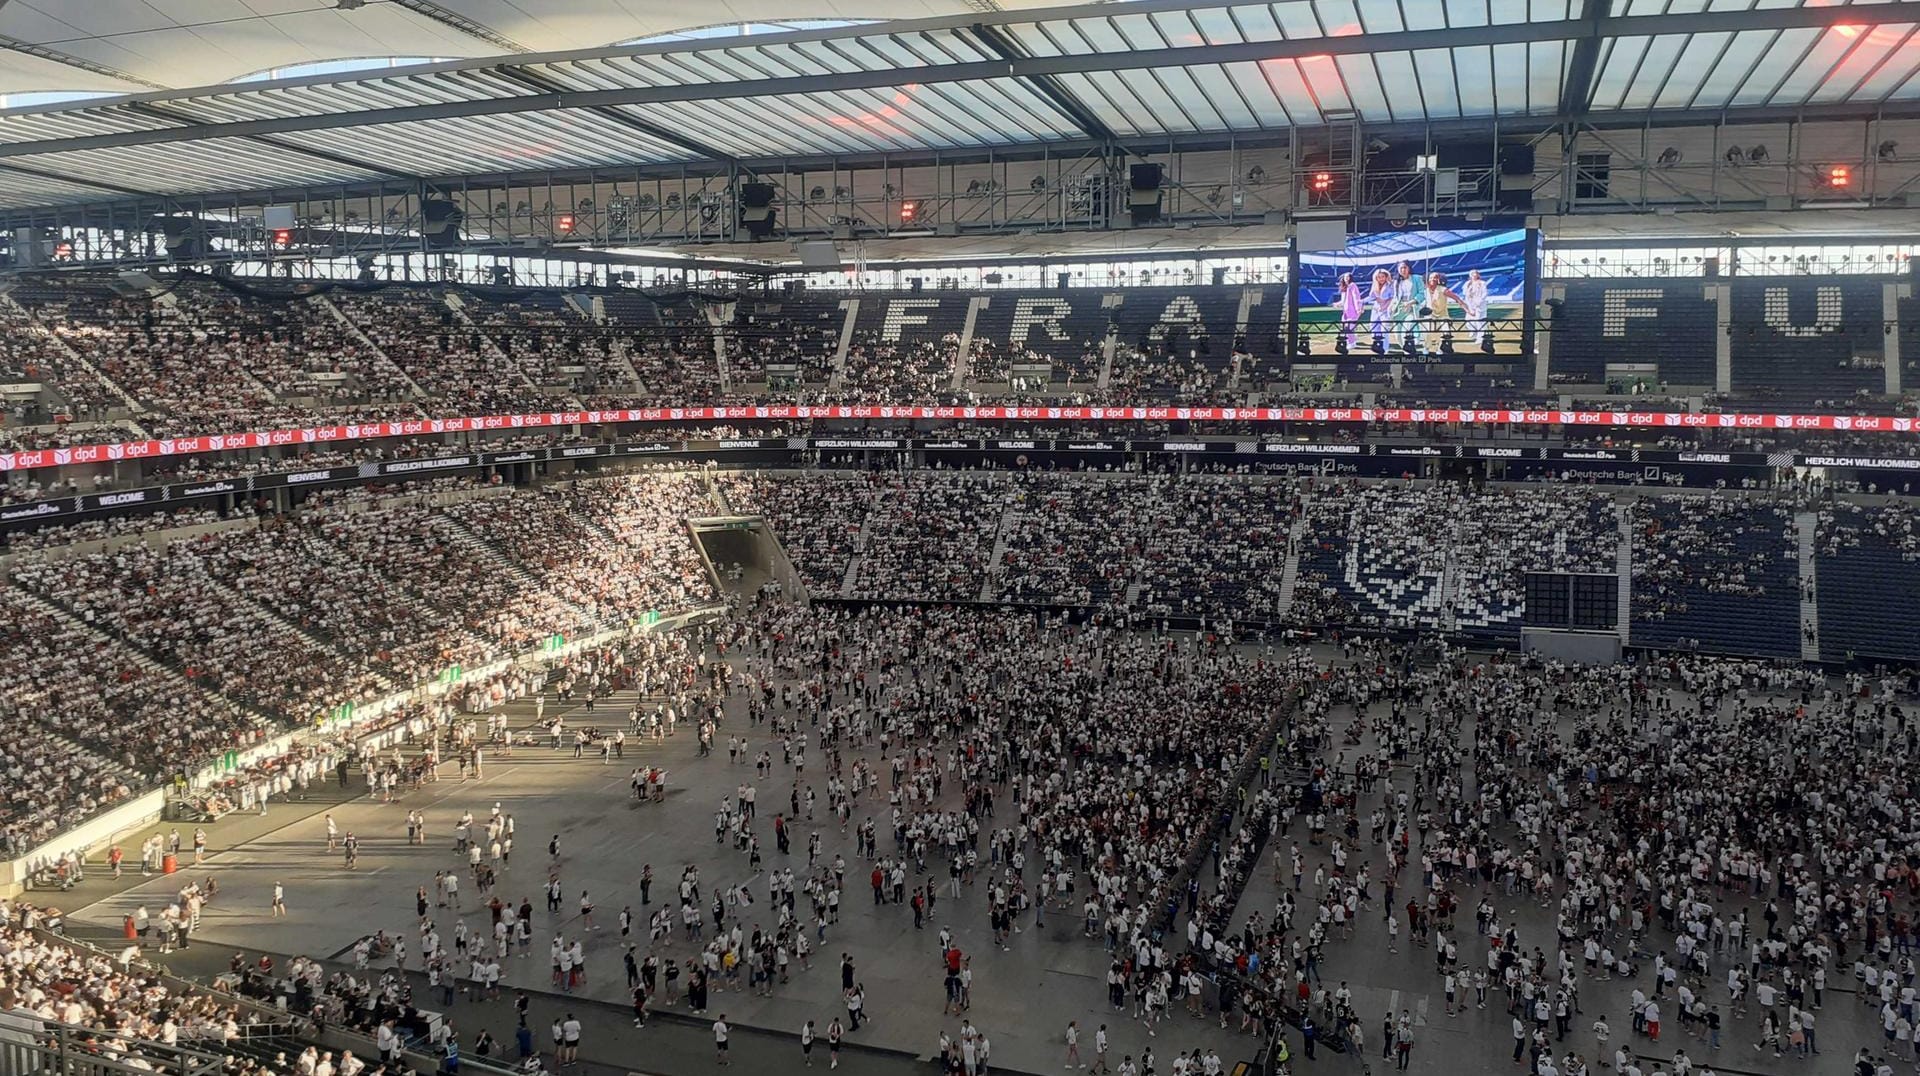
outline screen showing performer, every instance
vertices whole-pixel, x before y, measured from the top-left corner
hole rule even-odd
[[[1524,320],[1528,232],[1524,229],[1366,233],[1349,236],[1345,250],[1301,252],[1298,257],[1297,297],[1299,354],[1308,355],[1387,356],[1402,359],[1435,359],[1454,354],[1519,354]]]

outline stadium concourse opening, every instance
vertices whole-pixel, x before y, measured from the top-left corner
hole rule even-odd
[[[860,3],[690,27],[664,5],[338,3],[259,13],[194,2],[53,21],[39,0],[1,1],[0,290],[0,1071],[199,1076],[783,1072],[1269,1076],[1317,1071],[1549,1076],[1890,1075],[1920,1071],[1920,528],[1914,186],[1920,68],[1911,4],[1564,0],[1019,5],[930,0],[903,19]]]

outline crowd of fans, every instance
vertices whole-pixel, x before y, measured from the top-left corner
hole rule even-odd
[[[1133,480],[1116,477],[1039,472],[1022,478],[1016,489],[1006,525],[1003,557],[990,568],[993,593],[1002,602],[1060,604],[1114,611],[1120,607],[1135,577],[1144,537],[1116,507],[1133,501]]]
[[[152,777],[259,738],[268,725],[259,717],[208,691],[180,672],[156,664],[115,637],[86,629],[15,588],[0,589],[4,637],[14,680],[0,706],[7,715],[10,742],[20,751],[58,755],[65,750],[62,741],[79,744],[102,756],[98,763],[77,763],[95,774],[136,773]],[[85,804],[87,795],[99,799],[106,785],[64,787],[28,772],[20,785],[8,784],[8,799],[66,813],[68,797]]]
[[[1082,625],[1003,607],[769,607],[741,619],[725,642],[744,667],[752,718],[819,730],[824,744],[853,758],[855,794],[874,739],[904,744],[893,772],[905,806],[877,860],[883,874],[897,855],[963,874],[976,854],[987,882],[954,894],[984,908],[998,943],[1022,922],[1065,914],[1111,953],[1112,1054],[1138,1050],[1171,1003],[1219,1014],[1222,1036],[1257,1025],[1303,1049],[1302,1035],[1355,1051],[1411,1049],[1444,1019],[1497,1042],[1533,1073],[1653,1070],[1676,1048],[1706,1063],[1811,1043],[1816,1014],[1843,1055],[1861,1023],[1875,1030],[1864,1056],[1914,1060],[1906,956],[1914,942],[1913,799],[1904,772],[1918,733],[1901,712],[1914,687],[1907,676],[1844,679],[1785,664],[1676,657],[1599,668],[1350,639],[1318,657]],[[1387,987],[1435,996],[1423,1022],[1373,1008]],[[1019,829],[978,806],[1009,791],[1021,809]],[[1261,718],[1287,709],[1276,765]],[[873,664],[895,671],[883,693],[860,685]],[[1259,880],[1272,903],[1243,909],[1242,894]],[[1848,978],[1863,1020],[1834,999]],[[744,848],[752,819],[730,823]],[[1213,847],[1213,870],[1192,863]],[[1619,1030],[1587,1033],[1595,1018]]]
[[[1664,659],[1637,666],[1577,667],[1441,653],[1436,661],[1362,645],[1349,669],[1321,684],[1303,714],[1333,710],[1354,721],[1334,766],[1315,770],[1280,812],[1272,866],[1276,907],[1196,948],[1223,984],[1248,991],[1241,1004],[1278,1001],[1351,1051],[1420,1037],[1387,1010],[1382,1038],[1360,1024],[1349,990],[1329,990],[1348,954],[1378,948],[1415,953],[1451,1019],[1502,1004],[1513,1019],[1513,1059],[1533,1072],[1653,1071],[1648,1041],[1713,1063],[1735,1050],[1806,1054],[1824,995],[1827,1021],[1846,1019],[1828,992],[1847,978],[1884,1038],[1855,1055],[1871,1063],[1915,1061],[1907,978],[1887,979],[1912,941],[1913,855],[1910,795],[1846,796],[1843,788],[1904,786],[1897,774],[1916,734],[1899,713],[1910,683],[1857,677],[1830,686],[1818,671],[1752,662]],[[1295,728],[1294,746],[1306,763],[1321,763],[1336,750],[1324,728]],[[1661,1038],[1659,1010],[1678,1016]],[[1624,1016],[1611,1003],[1632,986]],[[1405,768],[1382,789],[1374,776]]]
[[[1359,1047],[1357,1009],[1322,984],[1382,884],[1384,918],[1435,956],[1433,991],[1504,999],[1535,1073],[1583,1071],[1586,1051],[1566,1046],[1567,1016],[1609,976],[1674,984],[1635,999],[1637,1025],[1660,1003],[1701,1034],[1749,1019],[1763,1046],[1809,1042],[1827,978],[1851,977],[1893,1050],[1915,1051],[1911,956],[1919,881],[1907,679],[1674,657],[1597,669],[1346,640],[1340,659],[1125,631],[1119,614],[1076,628],[1055,614],[947,604],[991,601],[1298,626],[1484,627],[1512,620],[1529,570],[1614,571],[1621,533],[1611,499],[1572,491],[1160,474],[920,471],[729,473],[717,483],[729,508],[764,515],[816,594],[929,602],[902,610],[760,605],[725,628],[754,696],[821,730],[824,743],[899,743],[894,782],[911,790],[895,842],[904,861],[909,833],[951,859],[968,854],[950,792],[957,786],[997,867],[1017,854],[1033,866],[983,888],[996,921],[1075,895],[1120,958],[1111,984],[1163,1003],[1175,970],[1209,969],[1218,1007],[1311,1022]],[[315,497],[294,513],[188,538],[142,533],[213,521],[206,511],[87,523],[8,538],[11,578],[0,590],[0,640],[13,678],[0,703],[0,845],[16,855],[164,775],[348,701],[567,636],[719,598],[682,521],[712,510],[704,477],[671,470],[518,489],[477,489],[460,480]],[[76,352],[153,412],[156,434],[548,406],[566,365],[588,368],[574,387],[602,393],[636,376],[656,403],[717,397],[719,375],[698,310],[660,334],[618,338],[557,306],[472,302],[462,310],[415,292],[333,297],[373,349],[312,301],[261,306],[211,287],[182,286],[162,301],[85,290],[25,294],[33,324],[0,305],[0,377],[46,381],[84,425],[0,437],[0,448],[131,437],[119,396],[72,358]],[[1628,513],[1635,624],[1684,623],[1702,600],[1777,598],[1793,581],[1791,507],[1774,499],[1723,495],[1632,499]],[[237,1014],[36,934],[32,908],[0,905],[0,987],[38,1017],[110,1031],[116,1049],[237,1034]],[[958,335],[854,346],[840,391],[851,400],[934,401],[950,391]],[[1228,369],[1200,352],[1120,347],[1108,399],[1221,399]],[[1898,505],[1820,509],[1820,556],[1865,546],[1920,561],[1914,513]],[[735,350],[737,381],[789,363],[822,384],[833,312],[809,309],[810,333]],[[1390,386],[1399,402],[1473,404],[1514,392],[1510,379],[1417,377]],[[1309,779],[1235,796],[1284,712],[1287,749]],[[1708,434],[1746,450],[1880,451],[1867,437]],[[309,452],[300,465],[332,465],[437,448],[400,442]],[[1294,890],[1247,918],[1236,907],[1265,860]],[[1000,381],[1024,357],[977,341],[969,380]],[[1185,905],[1193,924],[1186,952],[1154,934]],[[1084,347],[1053,380],[1091,382],[1098,352]],[[970,810],[1012,788],[1019,826]],[[261,464],[190,461],[175,474],[243,475]],[[1182,890],[1218,837],[1213,891]],[[55,547],[137,536],[147,539],[68,556]],[[1554,918],[1554,932],[1523,925],[1529,901]],[[876,663],[894,673],[883,693],[861,683]],[[370,983],[337,984],[339,997],[371,997]],[[1287,595],[1282,569],[1296,552],[1299,579]],[[1333,866],[1303,890],[1303,867]]]
[[[723,399],[711,330],[684,329],[637,337],[627,343],[627,355],[641,383],[646,386],[646,406],[672,406],[691,402]],[[742,379],[740,370],[731,372],[737,386]]]
[[[1633,616],[1636,622],[1656,622],[1685,616],[1700,594],[1752,599],[1765,597],[1786,570],[1798,571],[1793,562],[1792,510],[1785,504],[1732,495],[1641,499],[1634,502],[1633,583]]]
[[[879,396],[892,403],[931,404],[949,398],[960,334],[955,330],[937,338],[883,342],[870,332],[857,332],[849,348],[840,387],[841,394],[850,401],[870,401]]]
[[[1672,967],[1683,984],[1642,996],[1704,1030],[1711,1007],[1729,1032],[1752,994],[1761,1038],[1811,1026],[1807,996],[1844,967],[1898,984],[1899,948],[1913,943],[1912,796],[1905,773],[1917,733],[1899,710],[1912,685],[1856,675],[1842,686],[1793,666],[1680,658],[1590,669],[1347,640],[1340,656],[1166,636],[965,602],[977,597],[1101,607],[1136,585],[1146,612],[1266,608],[1298,522],[1303,560],[1334,566],[1326,586],[1375,617],[1498,617],[1518,573],[1538,567],[1610,571],[1621,533],[1609,500],[1522,489],[1260,480],[1231,476],[922,471],[738,474],[720,481],[729,508],[766,514],[804,572],[865,596],[925,599],[909,609],[760,604],[720,630],[750,699],[834,745],[897,743],[896,787],[907,789],[894,854],[1027,863],[976,891],[997,923],[1086,903],[1087,933],[1108,938],[1121,997],[1137,991],[1149,1014],[1190,969],[1208,972],[1204,1003],[1279,1023],[1309,1019],[1324,1035],[1359,1045],[1359,1007],[1322,983],[1371,934],[1431,950],[1436,989],[1467,998],[1484,986],[1517,1017],[1514,1054],[1567,1071],[1593,1053],[1553,1032],[1555,1017],[1597,1000],[1601,975],[1634,979]],[[126,581],[82,586],[114,597],[88,603],[30,559],[20,580],[33,592],[93,613],[111,634],[154,649],[146,607],[157,601],[222,620],[237,609],[201,589],[249,594],[284,564],[250,543],[272,543],[381,605],[437,605],[469,643],[551,629],[538,604],[510,624],[486,621],[523,586],[601,616],[711,595],[673,524],[705,502],[702,477],[666,471],[517,490],[424,489],[323,499],[292,518],[155,549],[143,545],[56,562],[69,567],[103,557]],[[0,761],[0,768],[64,765],[97,804],[131,784],[101,744],[55,724],[77,682],[96,694],[98,660],[58,656],[133,652],[11,587],[0,592],[33,676],[52,676],[18,724],[50,729]],[[1675,582],[1666,561],[1701,562],[1743,587],[1735,528],[1756,526],[1778,544],[1781,507],[1728,494],[1740,513],[1697,500],[1630,507],[1635,556],[1657,586]],[[275,616],[372,666],[395,624],[344,624],[331,596],[294,587]],[[1839,512],[1821,542],[1873,541],[1916,553],[1910,514]],[[9,794],[9,839],[25,843],[90,805]],[[1286,749],[1309,778],[1239,797],[1283,717]],[[977,848],[954,810],[1013,791],[1020,823],[981,814]],[[1277,904],[1243,918],[1240,897],[1270,859]],[[180,661],[208,661],[205,683],[159,674],[193,694],[228,689],[200,649]],[[124,747],[144,725],[105,704]],[[161,736],[179,729],[167,719],[200,700],[156,707]],[[1187,914],[1187,944],[1154,932]],[[862,684],[875,664],[892,671],[884,692]],[[1429,589],[1390,595],[1382,586],[1402,576]],[[1907,1028],[1896,984],[1880,1004]],[[97,755],[62,753],[65,734]],[[1197,866],[1220,840],[1213,874]],[[191,641],[217,658],[217,637]]]
[[[1811,598],[1819,634],[1808,642],[1817,642],[1822,658],[1845,660],[1868,656],[1876,660],[1920,660],[1920,634],[1891,627],[1908,622],[1907,612],[1920,597],[1920,581],[1914,569],[1920,558],[1920,533],[1911,504],[1888,498],[1875,503],[1853,504],[1829,501],[1819,503],[1813,529],[1812,580],[1801,579],[1803,617]]]
[[[1845,549],[1867,545],[1894,552],[1904,561],[1920,560],[1920,529],[1916,528],[1915,513],[1907,505],[1887,504],[1867,508],[1825,503],[1818,512],[1816,550],[1820,556],[1832,556]]]
[[[870,472],[862,496],[868,505],[851,597],[905,596],[928,600],[978,600],[1010,489],[1006,477],[990,472],[921,472]]]
[[[1249,480],[1241,477],[1193,476],[1185,480],[1165,475],[1146,478],[1139,491],[1144,499],[1134,533],[1141,552],[1139,605],[1152,615],[1278,624],[1284,615],[1284,570],[1289,548],[1289,530],[1300,505],[1294,484],[1288,479]],[[1196,564],[1195,550],[1209,551]]]
[[[266,1021],[261,1011],[217,994],[182,989],[152,968],[81,947],[52,932],[60,923],[59,914],[18,900],[0,904],[0,995],[10,1000],[11,1035],[38,1040],[48,1026],[63,1025],[79,1034],[67,1041],[70,1065],[90,1054],[129,1071],[178,1072],[182,1060],[175,1048],[195,1050],[225,1059],[234,1074],[254,1072],[254,1062],[228,1054],[227,1047],[251,1030],[285,1031],[287,1021]],[[277,1071],[292,1074],[291,1064]]]
[[[264,355],[258,364],[250,350],[213,338],[194,322],[187,304],[124,298],[107,292],[74,291],[33,309],[41,324],[51,327],[63,343],[142,405],[149,414],[148,428],[154,432],[199,432],[250,428],[277,404],[264,379],[276,379],[275,366]]]
[[[369,294],[340,292],[328,297],[426,396],[423,406],[435,416],[450,414],[491,414],[540,409],[550,403],[550,396],[536,389],[523,364],[531,360],[527,354],[509,355],[491,346],[479,328],[457,316],[441,295],[411,289],[390,289]],[[404,417],[424,417],[418,412]]]
[[[1221,399],[1225,385],[1224,371],[1210,362],[1208,356],[1195,352],[1156,348],[1143,349],[1124,344],[1116,344],[1113,367],[1109,376],[1107,393],[1113,403],[1147,405],[1172,401],[1213,403]]]
[[[1455,514],[1459,524],[1452,553],[1453,569],[1458,580],[1455,608],[1458,623],[1472,627],[1517,621],[1525,606],[1525,577],[1530,572],[1615,573],[1618,564],[1619,526],[1610,498],[1574,489],[1526,489],[1487,489],[1462,498]]]
[[[89,368],[49,325],[58,322],[37,320],[28,308],[7,297],[0,297],[0,382],[38,384],[52,390],[58,412],[79,421],[99,421],[128,408],[129,401],[102,379],[97,370]],[[49,288],[43,294],[65,301],[66,293]],[[27,299],[35,296],[36,288],[19,289]],[[45,412],[50,409],[36,404],[34,412]],[[38,413],[31,418],[37,422],[41,417]]]
[[[452,666],[474,667],[530,649],[556,634],[574,637],[716,602],[717,593],[683,520],[712,513],[704,479],[696,473],[658,470],[521,491],[486,487],[451,478],[318,495],[296,511],[179,538],[160,529],[210,521],[203,511],[54,529],[8,546],[12,583],[0,588],[0,636],[15,682],[0,704],[9,729],[7,753],[0,757],[0,834],[16,854],[152,782],[350,703],[364,703],[433,679]]]
[[[907,339],[883,343],[872,326],[857,333],[839,388],[826,392],[845,314],[836,302],[810,299],[658,302],[626,293],[606,295],[606,319],[554,293],[443,293],[426,287],[342,288],[311,299],[254,295],[209,281],[174,279],[157,295],[120,294],[104,277],[68,277],[59,282],[26,281],[0,307],[7,343],[0,352],[0,380],[45,383],[48,395],[32,403],[36,419],[111,420],[137,400],[147,432],[165,435],[309,425],[329,415],[341,421],[607,406],[619,400],[648,405],[777,399],[892,403],[991,402],[1000,393],[1089,403],[1246,402],[1257,391],[1262,402],[1428,406],[1534,406],[1543,402],[1515,374],[1368,363],[1343,367],[1337,384],[1310,373],[1291,379],[1266,357],[1283,379],[1268,385],[1255,352],[1189,325],[1127,324],[1105,387],[1100,389],[1103,339],[1060,341],[1058,348],[1010,347],[984,334],[974,337],[966,388],[952,385],[963,304],[946,303],[928,324],[911,326]],[[723,393],[713,350],[717,333],[729,352],[735,392]],[[1910,413],[1912,404],[1848,398],[1844,410]],[[1052,376],[1010,385],[1014,363],[1049,363]],[[1768,402],[1761,385],[1723,403]],[[768,365],[799,369],[799,377],[766,378]]]
[[[0,452],[6,452],[122,442],[143,439],[143,429],[127,421],[108,421],[104,422],[60,422],[36,424],[0,423]]]
[[[807,472],[720,471],[716,479],[722,500],[731,512],[761,516],[768,522],[807,588],[817,594],[837,594],[862,541],[867,506],[865,477],[853,471]]]
[[[1102,340],[1090,340],[1076,346],[1063,343],[1057,348],[1042,351],[1032,347],[1010,348],[983,337],[975,337],[967,378],[970,384],[993,385],[1006,384],[1018,393],[1038,392],[1052,386],[1069,387],[1077,393],[1084,393],[1093,388],[1104,366]],[[1047,378],[1037,382],[1014,377],[1014,366],[1049,366]]]
[[[264,517],[259,527],[223,531],[201,548],[210,577],[227,588],[250,597],[339,652],[364,656],[369,668],[393,685],[423,682],[451,665],[479,666],[494,654],[477,635],[408,586],[422,582],[404,567],[357,555],[348,533],[379,525],[384,513],[359,511],[355,497],[328,498],[295,515]]]
[[[446,516],[497,546],[517,571],[533,578],[539,591],[585,613],[589,625],[610,624],[639,613],[678,610],[712,603],[717,597],[693,547],[683,520],[706,513],[711,503],[703,477],[691,471],[658,471],[637,479],[590,480],[451,505],[444,509]]]
[[[75,617],[98,632],[115,636],[182,669],[186,676],[243,704],[291,721],[302,721],[340,702],[372,698],[378,685],[370,670],[358,660],[323,646],[243,592],[221,585],[217,577],[242,566],[220,564],[233,557],[235,544],[223,533],[176,541],[161,548],[138,544],[51,561],[14,563],[14,581],[70,609]]]
[[[1003,470],[973,471],[934,468],[906,472],[830,470],[726,473],[720,480],[734,511],[765,516],[814,594],[860,598],[970,600],[1081,607],[1145,617],[1314,629],[1341,627],[1457,630],[1486,636],[1517,637],[1529,572],[1614,575],[1621,565],[1623,508],[1608,493],[1517,486],[1471,489],[1454,483],[1329,481],[1225,472],[1187,474]],[[1730,493],[1707,498],[1635,497],[1630,518],[1634,622],[1654,630],[1669,621],[1695,629],[1685,618],[1700,594],[1753,597],[1792,592],[1791,512],[1776,502]],[[1748,628],[1765,628],[1778,610],[1755,605]],[[1297,551],[1297,574],[1289,595],[1283,568]],[[1650,633],[1648,645],[1672,645],[1669,637]]]
[[[1443,590],[1447,561],[1454,545],[1455,521],[1451,515],[1458,493],[1440,484],[1393,483],[1367,486],[1328,486],[1314,490],[1309,501],[1300,572],[1315,572],[1316,581],[1346,595],[1359,612],[1359,625],[1435,628],[1442,626],[1447,613]]]

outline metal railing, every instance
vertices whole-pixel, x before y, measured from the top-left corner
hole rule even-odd
[[[185,1046],[169,1046],[151,1041],[119,1039],[96,1029],[10,1015],[0,1019],[0,1071],[15,1076],[42,1074],[65,1076],[150,1076],[154,1070],[188,1076],[217,1076],[223,1069],[223,1055]]]

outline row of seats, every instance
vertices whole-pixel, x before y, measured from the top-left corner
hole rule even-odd
[[[1009,392],[1119,403],[1232,402],[1254,392],[1364,393],[1405,406],[1466,406],[1543,401],[1519,356],[1461,356],[1437,373],[1409,363],[1395,380],[1387,363],[1361,355],[1335,372],[1295,373],[1275,331],[1275,289],[1211,286],[933,293],[771,294],[738,299],[522,291],[452,296],[423,286],[336,291],[312,300],[250,296],[205,280],[178,278],[161,295],[122,294],[104,277],[28,279],[0,307],[0,380],[47,387],[36,414],[110,420],[129,409],[156,435],[448,414],[762,399],[777,396],[907,403]],[[1733,281],[1726,320],[1703,280],[1572,281],[1550,325],[1550,375],[1557,388],[1623,381],[1710,391],[1720,343],[1731,346],[1733,390],[1716,405],[1879,412],[1911,406],[1882,394],[1888,337],[1879,278]],[[854,341],[837,391],[829,394],[846,306],[857,301]],[[958,347],[972,319],[966,384],[954,386]],[[1046,365],[1049,373],[1013,379],[1013,366]],[[732,364],[724,393],[715,334]],[[769,366],[799,371],[769,379]]]
[[[12,749],[32,753],[62,752],[64,744],[35,743],[53,737],[82,745],[100,757],[88,767],[94,773],[157,775],[255,740],[268,725],[265,719],[206,689],[205,685],[134,650],[125,640],[65,618],[16,588],[0,588],[0,612],[4,612],[4,652],[16,678],[0,703]],[[6,799],[17,802],[35,796],[40,776],[28,773],[6,785]],[[99,792],[76,788],[72,801],[82,803]],[[7,822],[14,825],[23,817],[16,812]]]
[[[42,541],[11,547],[10,582],[0,586],[0,645],[13,679],[0,704],[9,737],[0,752],[0,831],[17,851],[166,776],[299,726],[343,703],[357,703],[532,649],[556,634],[572,639],[639,619],[713,604],[719,595],[683,521],[713,513],[706,483],[696,471],[658,470],[526,489],[489,489],[458,479],[326,494],[291,514],[182,535],[86,525],[47,532]],[[105,551],[67,550],[53,540],[87,541],[116,538]],[[204,514],[147,517],[151,523],[200,524]]]
[[[1920,608],[1920,534],[1914,511],[1906,505],[1888,504],[1869,507],[1842,504],[1823,507],[1816,524],[1815,561],[1820,653],[1824,660],[1844,660],[1854,657],[1887,658],[1910,662],[1920,660],[1920,620],[1914,611]]]
[[[1012,477],[994,472],[862,472],[812,471],[728,474],[720,479],[723,495],[733,511],[759,515],[769,520],[811,591],[825,595],[870,598],[908,598],[937,601],[974,601],[980,597],[1002,518],[1014,494]]]
[[[1298,578],[1313,595],[1290,619],[1304,627],[1333,623],[1461,629],[1517,638],[1528,571],[1614,572],[1619,526],[1609,498],[1519,488],[1469,492],[1452,485],[1322,484],[1232,475],[1167,475],[942,471],[852,473],[827,471],[734,474],[721,479],[732,509],[766,517],[816,593],[883,599],[973,600],[1133,609],[1144,614],[1274,624],[1289,618],[1284,581],[1294,523],[1304,523]],[[1342,596],[1336,604],[1317,596],[1321,588]]]
[[[716,511],[700,474],[665,470],[516,489],[473,488],[452,477],[413,487],[324,495],[290,516],[183,537],[71,528],[71,539],[138,539],[101,553],[19,548],[0,599],[8,657],[21,680],[0,711],[21,734],[0,759],[2,822],[26,840],[112,801],[120,790],[310,718],[324,708],[533,647],[543,639],[715,601],[716,594],[682,520]],[[1640,497],[1628,505],[1578,491],[1345,482],[1213,474],[827,471],[732,473],[718,479],[728,509],[766,516],[814,593],[878,599],[1066,605],[1147,615],[1325,627],[1455,628],[1472,635],[1514,636],[1527,571],[1610,572],[1618,562],[1623,511],[1633,560],[1632,639],[1638,645],[1797,656],[1799,570],[1789,509],[1778,501],[1740,495]],[[1823,513],[1817,541],[1821,647],[1828,656],[1899,656],[1912,649],[1909,611],[1920,592],[1920,544],[1910,509],[1838,506]],[[20,787],[35,764],[73,774],[70,795]],[[1297,582],[1289,596],[1285,578],[1298,529]]]
[[[1790,509],[1780,503],[1731,495],[1641,498],[1633,504],[1633,587],[1631,637],[1635,644],[1669,648],[1697,648],[1774,657],[1798,657],[1799,564]]]
[[[1585,491],[1371,483],[1317,484],[1233,476],[1173,476],[927,471],[879,476],[827,471],[734,476],[725,481],[735,510],[766,515],[815,592],[873,598],[972,599],[1133,610],[1145,614],[1316,627],[1359,626],[1445,630],[1516,642],[1524,616],[1526,575],[1543,570],[1611,575],[1619,569],[1624,510],[1633,568],[1630,638],[1637,645],[1797,657],[1798,568],[1790,510],[1775,501],[1737,496],[1643,496],[1618,509],[1611,494]],[[1294,522],[1302,529],[1292,604],[1282,583]],[[1833,652],[1875,653],[1866,642],[1835,634],[1826,645]],[[1874,544],[1856,541],[1833,557],[1867,559]],[[1898,546],[1884,556],[1920,560],[1920,551]],[[1884,618],[1865,632],[1885,634]]]

